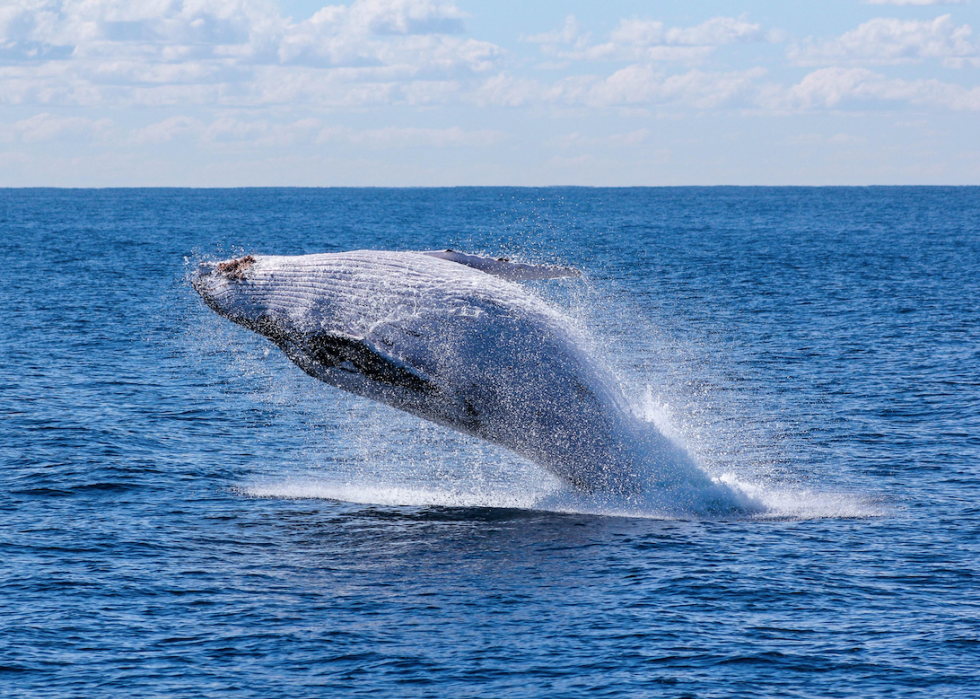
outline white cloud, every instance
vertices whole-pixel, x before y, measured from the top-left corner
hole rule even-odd
[[[630,132],[619,134],[615,134],[609,137],[609,142],[614,145],[627,147],[637,145],[647,140],[650,135],[650,129],[642,128]]]
[[[577,45],[582,49],[591,39],[591,35],[583,31],[583,28],[573,14],[566,17],[565,23],[561,29],[550,32],[524,37],[524,40],[531,43],[538,43],[546,45],[562,44],[569,45]]]
[[[438,0],[361,0],[354,3],[349,10],[352,24],[366,27],[375,34],[411,34],[460,33],[464,31],[463,19],[464,15],[457,9],[452,1]],[[338,8],[326,8],[327,11],[343,11]]]
[[[775,40],[775,35],[764,32],[760,25],[751,23],[742,18],[716,17],[695,26],[683,28],[666,26],[663,22],[638,18],[622,19],[616,29],[611,32],[606,43],[592,44],[591,34],[585,32],[574,16],[569,16],[562,29],[525,38],[530,42],[539,43],[544,54],[565,60],[670,61],[696,62],[707,58],[716,47],[733,43]]]
[[[647,46],[665,43],[666,34],[664,22],[634,18],[629,20],[625,19],[620,20],[619,26],[610,34],[611,44],[618,45]]]
[[[776,34],[743,17],[717,17],[683,28],[640,17],[623,19],[598,43],[572,15],[557,30],[522,39],[540,44],[543,53],[580,68],[551,83],[512,61],[505,71],[506,55],[497,45],[462,35],[464,15],[451,0],[362,0],[327,6],[301,22],[283,16],[270,0],[9,0],[0,7],[0,103],[126,108],[137,105],[190,113],[196,116],[172,116],[129,133],[130,145],[166,144],[183,138],[218,148],[227,143],[269,148],[324,143],[380,148],[415,147],[484,147],[505,139],[499,131],[413,128],[340,131],[314,118],[285,122],[282,114],[292,110],[322,116],[324,110],[369,109],[382,106],[431,107],[440,105],[525,107],[554,111],[614,110],[639,114],[655,107],[669,107],[672,112],[741,109],[785,113],[864,106],[873,101],[957,110],[976,110],[977,90],[937,80],[897,80],[868,70],[869,65],[940,61],[949,66],[980,65],[980,52],[970,27],[946,15],[931,21],[874,19],[834,39],[794,47],[789,54],[797,64],[821,67],[795,85],[775,84],[762,67],[713,71],[671,67],[664,61],[695,63],[709,57],[719,46],[779,40]],[[59,109],[47,106],[7,139],[98,138],[112,130],[108,120],[62,119],[50,115]],[[190,109],[196,105],[237,117],[221,119]]]
[[[444,129],[387,127],[380,129],[355,131],[348,129],[328,129],[321,132],[317,142],[338,140],[357,145],[365,145],[374,149],[410,148],[489,147],[498,144],[507,137],[503,132],[492,130],[467,131],[457,127]]]
[[[562,149],[596,146],[605,147],[634,147],[648,140],[651,132],[646,127],[632,131],[601,137],[591,137],[577,131],[555,137],[549,140],[546,145]]]
[[[14,0],[5,8],[0,18],[0,41],[7,59],[38,60],[107,56],[146,60],[200,59],[214,57],[221,53],[220,47],[243,46],[259,41],[262,34],[275,34],[282,24],[269,5],[258,0],[191,0],[171,2],[166,0]]]
[[[200,121],[191,117],[181,116],[175,116],[134,131],[131,135],[131,140],[138,144],[159,144],[166,143],[182,137],[197,135],[203,132],[205,125]]]
[[[287,123],[273,123],[265,120],[245,121],[227,117],[216,120],[207,126],[201,134],[201,140],[214,145],[228,144],[241,145],[262,148],[283,148],[312,142],[323,127],[321,120],[311,118],[298,120]]]
[[[970,89],[932,79],[907,80],[891,79],[867,69],[834,67],[817,70],[809,74],[799,83],[791,87],[782,97],[787,99],[791,107],[806,109],[838,108],[848,101],[860,101],[877,100],[889,102],[905,102],[915,105],[938,107],[961,111],[980,111],[980,87]]]
[[[546,88],[536,80],[525,78],[517,78],[505,72],[501,72],[487,79],[469,98],[475,105],[483,107],[493,105],[511,107],[521,107],[538,101]]]
[[[867,143],[867,138],[844,133],[839,133],[832,136],[827,136],[822,134],[810,133],[793,135],[784,141],[790,145],[815,146],[835,145],[852,146]]]
[[[670,44],[693,45],[710,45],[715,46],[740,42],[766,41],[766,36],[759,24],[752,24],[740,19],[725,17],[716,17],[694,27],[686,28],[670,28],[666,34],[666,43]]]
[[[76,141],[102,139],[113,127],[113,122],[108,119],[91,120],[79,117],[58,117],[48,113],[41,113],[13,124],[13,132],[17,134],[21,140],[27,143],[47,142],[68,139]]]
[[[500,53],[499,48],[490,43],[445,36],[463,32],[462,14],[452,3],[427,0],[356,0],[352,6],[331,6],[323,8],[307,21],[285,26],[277,50],[279,62],[287,64],[302,64],[320,68],[340,66],[363,67],[401,66],[416,71],[434,69],[451,71],[459,68],[478,71],[490,68]]]
[[[494,130],[466,130],[459,127],[443,128],[410,128],[352,129],[347,127],[327,126],[319,119],[310,118],[278,123],[264,119],[244,120],[225,116],[208,123],[186,116],[175,116],[130,132],[131,143],[159,145],[183,138],[192,138],[200,143],[219,148],[228,144],[253,148],[280,148],[303,145],[310,146],[334,143],[364,146],[374,149],[419,148],[489,147],[506,140],[506,133]]]
[[[546,99],[557,103],[598,107],[665,105],[681,105],[699,108],[710,108],[733,104],[741,97],[750,98],[754,92],[757,79],[765,75],[766,71],[760,68],[730,73],[711,73],[694,70],[678,75],[670,75],[650,65],[634,64],[615,72],[605,79],[582,76],[563,80],[546,93]]]
[[[980,66],[980,44],[972,40],[972,28],[968,25],[956,25],[949,14],[930,21],[905,20],[878,18],[869,21],[835,39],[793,47],[789,53],[791,60],[800,65],[841,64],[863,64],[882,65],[920,62],[927,59],[938,59],[951,68],[969,65]]]
[[[556,105],[599,108],[630,108],[675,107],[683,109],[709,110],[722,108],[785,114],[795,112],[833,109],[864,108],[869,102],[879,102],[962,111],[980,110],[980,87],[969,88],[933,79],[906,80],[889,78],[865,68],[830,67],[811,72],[795,85],[785,86],[766,81],[767,71],[761,68],[731,72],[708,72],[695,69],[675,75],[649,64],[634,64],[603,78],[592,76],[577,76],[565,79],[544,91],[543,100]]]
[[[0,9],[0,101],[20,103],[184,104],[188,103],[258,105],[288,93],[294,99],[349,105],[363,96],[369,101],[403,99],[407,90],[395,89],[419,81],[430,83],[471,79],[496,67],[502,51],[492,43],[456,36],[464,30],[463,15],[451,0],[355,0],[352,4],[327,6],[301,23],[282,17],[274,3],[257,0],[13,0]],[[327,91],[317,85],[327,81]],[[371,85],[386,84],[382,90]]]
[[[281,148],[314,143],[324,127],[319,119],[310,118],[284,123],[271,122],[264,119],[242,120],[231,117],[218,118],[209,123],[187,116],[175,116],[131,132],[130,141],[137,144],[159,145],[180,139],[189,138],[203,144],[219,147],[229,144],[257,148]]]

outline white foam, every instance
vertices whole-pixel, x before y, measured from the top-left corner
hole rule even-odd
[[[314,480],[307,481],[290,480],[258,484],[242,489],[243,494],[254,497],[293,499],[322,499],[368,505],[426,507],[536,509],[537,497],[528,494],[501,492],[482,492],[478,493],[457,491],[450,488],[394,486],[379,484],[358,485],[343,483],[333,483]]]
[[[251,497],[286,499],[321,499],[365,505],[397,507],[502,508],[563,513],[673,520],[805,520],[835,518],[863,518],[883,516],[889,511],[882,503],[852,494],[840,492],[820,492],[812,489],[783,486],[767,486],[738,481],[729,476],[715,481],[741,495],[744,507],[713,508],[713,498],[704,494],[651,490],[641,495],[628,498],[582,493],[557,482],[551,488],[521,489],[507,486],[483,489],[464,489],[465,483],[398,485],[379,483],[351,484],[311,478],[261,482],[239,489],[242,494]]]
[[[741,481],[731,474],[725,474],[717,480],[736,488],[762,505],[763,509],[753,516],[757,519],[770,519],[800,520],[838,518],[863,518],[884,516],[889,513],[889,508],[879,499],[862,496],[852,493],[836,491],[824,491],[782,483],[767,484]]]
[[[876,500],[841,491],[827,491],[778,480],[761,470],[705,468],[711,479],[680,480],[660,487],[652,486],[630,498],[579,492],[533,464],[499,448],[368,401],[322,388],[317,384],[300,383],[293,391],[282,388],[282,395],[267,395],[262,398],[312,412],[329,411],[337,422],[322,432],[309,426],[309,462],[291,467],[292,475],[285,478],[270,475],[282,467],[270,468],[261,480],[239,490],[248,497],[326,500],[391,507],[507,508],[549,512],[660,519],[761,520],[795,520],[874,517],[886,514],[888,509]],[[635,413],[704,464],[682,430],[676,426],[672,405],[648,391]],[[329,464],[320,463],[325,443]]]

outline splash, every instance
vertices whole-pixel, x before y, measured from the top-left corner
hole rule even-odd
[[[732,471],[709,477],[695,487],[682,481],[671,486],[655,483],[630,497],[582,493],[542,469],[496,447],[367,402],[324,390],[315,401],[324,410],[329,399],[331,410],[346,413],[347,419],[321,436],[312,430],[308,438],[310,463],[302,473],[298,467],[283,479],[278,463],[238,492],[248,497],[287,499],[317,499],[391,507],[503,508],[545,512],[670,520],[708,520],[743,521],[873,517],[885,514],[886,508],[880,503],[844,492],[828,492],[761,478],[754,481]],[[680,438],[669,404],[657,403],[638,406],[657,428],[676,439]],[[345,436],[345,456],[337,459],[338,433]],[[304,399],[280,394],[278,400],[284,405]],[[322,444],[332,441],[332,459],[326,459]],[[343,401],[349,401],[359,409],[349,412]]]
[[[649,493],[647,498],[628,500],[584,494],[557,483],[553,489],[515,491],[506,489],[466,490],[438,484],[424,486],[339,483],[313,479],[293,479],[255,483],[236,490],[246,497],[305,500],[319,499],[365,505],[396,507],[494,508],[550,512],[561,514],[579,514],[664,520],[793,521],[820,519],[856,519],[884,516],[889,510],[883,503],[846,493],[820,492],[809,489],[775,488],[724,478],[718,482],[746,497],[747,505],[722,512],[691,508],[668,493]]]

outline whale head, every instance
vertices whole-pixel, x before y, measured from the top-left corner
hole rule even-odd
[[[406,307],[405,299],[418,300],[419,285],[391,279],[392,268],[359,262],[357,255],[324,254],[292,257],[250,255],[217,262],[203,261],[191,279],[192,286],[214,312],[274,342],[288,358],[309,374],[331,385],[438,421],[459,423],[459,408],[450,401],[439,405],[435,418],[419,405],[440,392],[429,375],[398,352],[398,313]],[[386,320],[390,332],[381,338],[375,332]],[[416,341],[422,334],[414,327],[405,329]],[[363,293],[366,282],[372,291]],[[434,264],[446,264],[423,257]],[[400,262],[400,253],[392,258]],[[412,319],[418,308],[413,306]]]
[[[209,307],[220,315],[277,342],[290,333],[290,317],[268,292],[270,279],[264,258],[246,254],[242,257],[221,261],[206,261],[201,263],[191,280],[192,285]]]

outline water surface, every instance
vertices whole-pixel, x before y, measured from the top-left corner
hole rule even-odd
[[[974,696],[980,656],[980,273],[980,188],[526,189],[0,190],[1,307],[0,470],[0,692],[15,696],[632,696]],[[211,314],[185,280],[200,258],[250,253],[296,254],[360,249],[447,248],[582,267],[585,279],[530,284],[589,336],[594,354],[613,368],[637,409],[685,444],[709,473],[754,487],[771,507],[766,517],[724,519],[617,517],[555,502],[556,479],[507,453],[316,383],[265,341]]]

